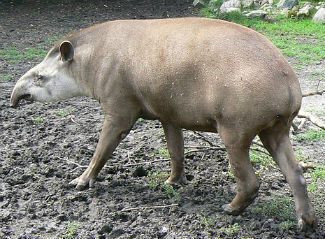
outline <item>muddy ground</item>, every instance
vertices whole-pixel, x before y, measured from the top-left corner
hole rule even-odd
[[[81,98],[55,103],[24,103],[17,110],[9,107],[10,94],[16,80],[25,72],[42,59],[36,55],[28,55],[29,49],[48,50],[55,40],[71,32],[106,20],[138,18],[159,18],[198,15],[198,10],[193,8],[191,0],[165,0],[151,1],[147,0],[109,1],[68,1],[18,0],[0,2],[0,50],[14,49],[12,55],[18,50],[22,57],[6,56],[2,55],[0,59],[0,130],[1,134],[0,149],[0,238],[84,238],[269,238],[325,238],[324,198],[324,186],[319,183],[317,190],[310,194],[319,220],[319,227],[316,232],[307,235],[297,232],[292,194],[284,178],[270,160],[253,163],[261,182],[260,194],[253,204],[240,216],[229,216],[222,213],[221,206],[231,200],[235,194],[234,180],[228,166],[225,152],[221,150],[209,150],[186,153],[186,172],[189,183],[183,187],[171,188],[163,185],[169,171],[169,164],[163,132],[160,123],[155,121],[138,121],[129,135],[120,145],[99,176],[94,188],[79,191],[68,185],[70,181],[81,174],[90,161],[98,139],[103,118],[98,102],[85,98]],[[299,136],[312,126],[308,122],[298,136],[292,136],[294,146],[300,158],[317,166],[323,165],[325,144],[324,140],[317,141],[299,140]],[[303,92],[315,91],[320,78],[324,79],[325,61],[316,65],[303,67],[297,71],[301,81]],[[313,112],[324,120],[325,101],[324,96],[315,96],[304,99],[303,108]],[[197,146],[210,146],[200,135],[185,130],[185,144],[188,151],[197,151]],[[218,135],[202,133],[204,137],[223,148]],[[310,169],[305,172],[308,184],[312,182]],[[325,87],[325,82],[321,81],[319,87]],[[294,60],[288,59],[294,67]]]

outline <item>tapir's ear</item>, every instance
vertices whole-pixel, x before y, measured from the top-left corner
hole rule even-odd
[[[74,49],[70,41],[63,41],[60,46],[61,60],[64,61],[71,61],[73,59],[74,53]]]

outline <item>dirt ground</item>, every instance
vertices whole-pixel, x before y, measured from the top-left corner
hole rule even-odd
[[[207,150],[199,152],[187,152],[186,157],[186,173],[189,184],[174,189],[163,185],[169,171],[169,162],[162,127],[158,121],[138,121],[131,132],[119,146],[105,168],[101,171],[94,188],[82,191],[78,191],[69,185],[70,181],[81,174],[90,161],[98,139],[103,118],[102,112],[97,101],[85,98],[78,98],[56,103],[24,103],[17,109],[10,108],[9,101],[12,88],[21,75],[41,60],[27,57],[14,61],[9,61],[0,57],[0,131],[2,135],[0,142],[0,238],[18,238],[22,239],[53,238],[231,238],[325,238],[324,194],[310,193],[319,221],[319,227],[316,232],[307,235],[297,232],[292,194],[279,169],[270,162],[268,167],[257,162],[254,166],[259,175],[261,186],[259,196],[251,206],[240,216],[230,216],[223,213],[221,206],[231,201],[235,194],[234,180],[229,170],[225,152],[221,150]],[[84,1],[16,0],[18,1],[0,1],[0,50],[14,47],[23,53],[29,48],[44,47],[48,50],[55,40],[67,34],[85,27],[108,20],[119,19],[176,17],[198,15],[198,10],[193,8],[191,0],[142,0]],[[297,136],[293,136],[294,147],[301,157],[316,165],[323,165],[325,141],[299,141]],[[306,66],[297,71],[304,92],[309,92],[325,87],[325,82],[316,80],[325,75],[324,61],[317,65]],[[315,96],[304,99],[303,109],[312,111],[324,120],[325,100],[324,96]],[[192,151],[197,146],[210,146],[198,134],[185,130],[185,144],[188,151]],[[204,137],[217,145],[223,147],[218,136],[214,134],[202,133]],[[311,184],[310,170],[305,174],[308,184]],[[303,130],[312,126],[308,122]],[[319,189],[324,192],[324,185]]]

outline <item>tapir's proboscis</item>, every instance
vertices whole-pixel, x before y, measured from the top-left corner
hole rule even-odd
[[[138,118],[159,120],[164,130],[171,159],[171,173],[166,183],[181,183],[186,180],[184,169],[184,146],[182,129],[212,132],[218,132],[225,145],[236,180],[237,194],[231,203],[223,206],[224,212],[237,215],[250,205],[258,193],[259,183],[249,158],[249,151],[253,138],[257,135],[280,168],[292,190],[295,203],[299,229],[304,230],[316,227],[316,218],[308,196],[302,170],[296,161],[289,137],[289,131],[293,119],[298,113],[301,106],[302,96],[298,78],[278,49],[262,35],[248,28],[236,24],[218,20],[199,18],[178,18],[180,19],[126,20],[112,21],[96,25],[80,31],[61,40],[49,51],[44,60],[21,77],[14,87],[11,97],[11,105],[16,106],[23,99],[45,102],[65,99],[78,96],[88,96],[99,101],[103,110],[105,117],[98,145],[89,166],[81,176],[72,181],[77,187],[92,186],[98,174],[119,143],[128,133]]]

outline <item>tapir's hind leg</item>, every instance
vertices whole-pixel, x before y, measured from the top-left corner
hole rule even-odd
[[[254,172],[249,156],[249,151],[250,145],[254,135],[246,135],[238,130],[231,128],[227,128],[219,127],[218,130],[221,137],[226,147],[228,154],[229,159],[236,179],[237,187],[237,193],[235,197],[230,204],[224,205],[223,208],[226,212],[233,215],[237,215],[243,211],[246,207],[250,205],[258,194],[259,184],[258,180]]]
[[[184,171],[184,143],[182,129],[171,124],[167,123],[162,123],[166,138],[167,144],[171,159],[171,171],[170,176],[167,180],[166,183],[172,184],[175,183],[185,183],[186,179]]]
[[[91,188],[98,174],[105,164],[112,153],[118,145],[123,138],[127,135],[133,124],[133,121],[129,121],[127,117],[124,118],[114,119],[111,117],[106,116],[103,126],[99,141],[97,145],[95,153],[88,167],[81,176],[72,181],[71,184],[77,185],[77,188],[80,189],[89,184]]]
[[[316,221],[313,209],[310,203],[307,192],[305,179],[304,179],[301,167],[298,164],[295,158],[293,151],[292,146],[289,139],[289,126],[287,126],[285,122],[280,121],[272,127],[264,130],[258,134],[265,147],[270,153],[280,168],[291,188],[293,192],[294,199],[296,207],[296,211],[298,219],[298,223],[300,230],[304,230],[309,226],[313,228],[316,227]]]

